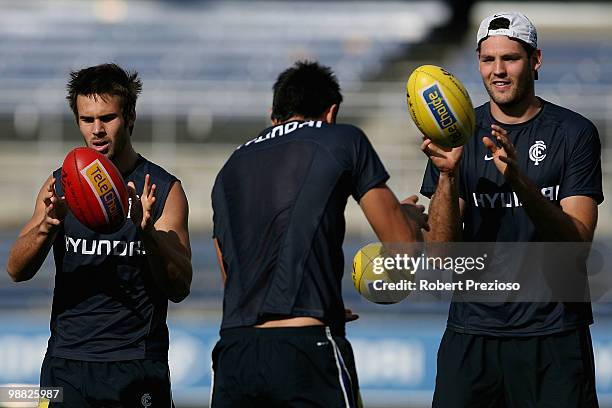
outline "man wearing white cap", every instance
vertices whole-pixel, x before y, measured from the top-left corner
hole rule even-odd
[[[420,193],[432,198],[429,210],[430,231],[428,241],[505,242],[540,242],[545,241],[592,242],[597,220],[597,205],[603,201],[599,136],[596,128],[589,120],[574,112],[536,97],[534,86],[542,61],[535,27],[522,13],[510,12],[496,14],[483,19],[477,34],[477,50],[480,74],[491,100],[476,109],[476,129],[474,137],[463,147],[445,150],[426,140],[421,147],[430,158]],[[509,303],[453,302],[450,307],[447,328],[440,345],[433,407],[597,407],[593,356],[589,325],[593,322],[590,302],[553,302]],[[518,265],[528,265],[529,259],[512,259]]]

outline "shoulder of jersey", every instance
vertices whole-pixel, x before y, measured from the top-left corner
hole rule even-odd
[[[320,129],[326,133],[322,134],[318,134],[322,137],[318,137],[317,132],[312,133],[313,140],[319,143],[327,145],[336,145],[340,146],[349,144],[353,145],[358,144],[361,139],[366,138],[365,133],[357,126],[350,124],[335,124],[333,125],[325,126]]]
[[[592,127],[594,126],[591,120],[576,112],[567,108],[549,102],[545,102],[546,106],[547,114],[546,120],[550,120],[559,123],[560,125],[567,126],[571,129],[578,131],[584,128]]]
[[[327,128],[339,134],[353,136],[358,137],[364,135],[363,130],[356,126],[351,124],[346,124],[342,123],[340,124],[336,124],[328,126]]]
[[[150,161],[143,157],[143,161],[134,171],[131,178],[138,177],[142,176],[144,181],[144,175],[149,174],[151,178],[151,182],[155,183],[166,182],[170,180],[173,176],[166,170],[157,164]]]

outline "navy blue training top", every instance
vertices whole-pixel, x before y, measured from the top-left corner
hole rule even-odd
[[[318,318],[328,325],[336,335],[344,335],[344,306],[341,294],[341,280],[344,268],[342,245],[345,233],[344,211],[349,195],[358,201],[370,189],[385,182],[389,177],[380,160],[364,133],[356,127],[343,124],[330,125],[317,121],[291,121],[264,130],[255,138],[236,149],[217,176],[212,193],[214,234],[220,245],[227,274],[224,295],[222,329],[251,326],[278,316],[305,316]]]
[[[543,196],[558,206],[563,198],[577,195],[592,197],[599,205],[603,200],[600,142],[597,130],[589,120],[570,110],[542,100],[543,106],[537,115],[525,123],[509,125],[496,122],[491,115],[489,102],[476,109],[476,132],[465,146],[460,165],[459,195],[465,202],[463,237],[464,242],[529,242],[542,241],[517,196],[503,176],[496,168],[489,151],[482,143],[482,137],[491,135],[491,124],[496,123],[508,131],[509,138],[516,148],[521,171],[540,188]],[[500,336],[541,335],[569,330],[592,323],[591,303],[483,303],[456,302],[451,304],[448,320],[448,327],[459,332]],[[439,175],[437,168],[429,160],[420,192],[429,198],[435,191]],[[528,259],[511,259],[515,265],[528,265]]]
[[[54,243],[53,248],[56,270],[50,328],[52,333],[48,343],[47,356],[87,361],[114,361],[140,359],[168,360],[168,332],[166,321],[168,299],[153,280],[144,248],[136,228],[130,219],[126,219],[119,231],[111,234],[100,234],[86,228],[69,211]],[[178,179],[140,155],[133,171],[123,175],[125,182],[133,181],[138,193],[142,191],[146,174],[150,174],[151,183],[156,184],[156,201],[154,209],[154,221],[161,216],[166,199],[172,185]],[[61,168],[54,172],[55,180],[60,180]],[[58,194],[62,194],[61,183],[56,183]]]

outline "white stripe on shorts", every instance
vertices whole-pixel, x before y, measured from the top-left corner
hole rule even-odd
[[[214,382],[214,374],[213,363],[211,359],[210,373],[211,371],[211,383],[210,388],[209,403],[209,407],[212,407],[213,396]]]
[[[345,402],[347,408],[351,408],[350,404],[349,399],[343,378],[341,364],[340,360],[341,358],[339,350],[331,334],[330,328],[327,325],[325,329],[326,333],[326,336],[332,345],[332,347],[337,368],[338,368],[339,380]],[[350,375],[349,378],[350,381]]]

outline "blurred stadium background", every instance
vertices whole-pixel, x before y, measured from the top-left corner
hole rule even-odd
[[[210,191],[217,172],[235,146],[251,138],[268,124],[271,86],[277,74],[297,59],[316,59],[334,68],[346,96],[338,119],[364,128],[392,175],[391,186],[399,197],[417,193],[426,161],[419,150],[420,136],[407,114],[404,87],[408,74],[418,65],[429,63],[445,66],[465,83],[476,107],[487,99],[478,74],[474,42],[478,22],[493,11],[522,10],[537,25],[544,61],[536,92],[546,99],[567,106],[596,122],[603,145],[604,188],[609,198],[602,204],[596,240],[598,276],[605,276],[612,262],[612,213],[610,205],[612,161],[612,5],[602,2],[290,1],[130,1],[8,0],[0,2],[0,260],[4,266],[11,242],[32,211],[36,193],[51,170],[59,167],[67,151],[82,142],[65,99],[65,84],[69,70],[110,61],[140,72],[145,86],[137,108],[138,118],[133,138],[137,151],[175,173],[182,181],[190,202],[194,272],[192,294],[185,302],[170,307],[171,355],[174,398],[178,407],[202,407],[208,405],[211,349],[216,340],[221,309],[222,290],[210,237],[211,225]],[[447,304],[403,304],[376,307],[358,297],[348,277],[345,281],[346,305],[362,316],[349,327],[349,337],[354,345],[364,400],[368,407],[422,407],[430,404],[435,376],[435,353],[444,328]],[[36,383],[46,344],[54,273],[49,259],[37,276],[27,283],[13,284],[5,273],[0,273],[0,383]],[[598,386],[602,406],[612,406],[612,308],[601,302],[595,302],[596,322],[593,328]],[[375,239],[356,203],[348,206],[346,252],[348,272],[353,254],[359,247]]]

